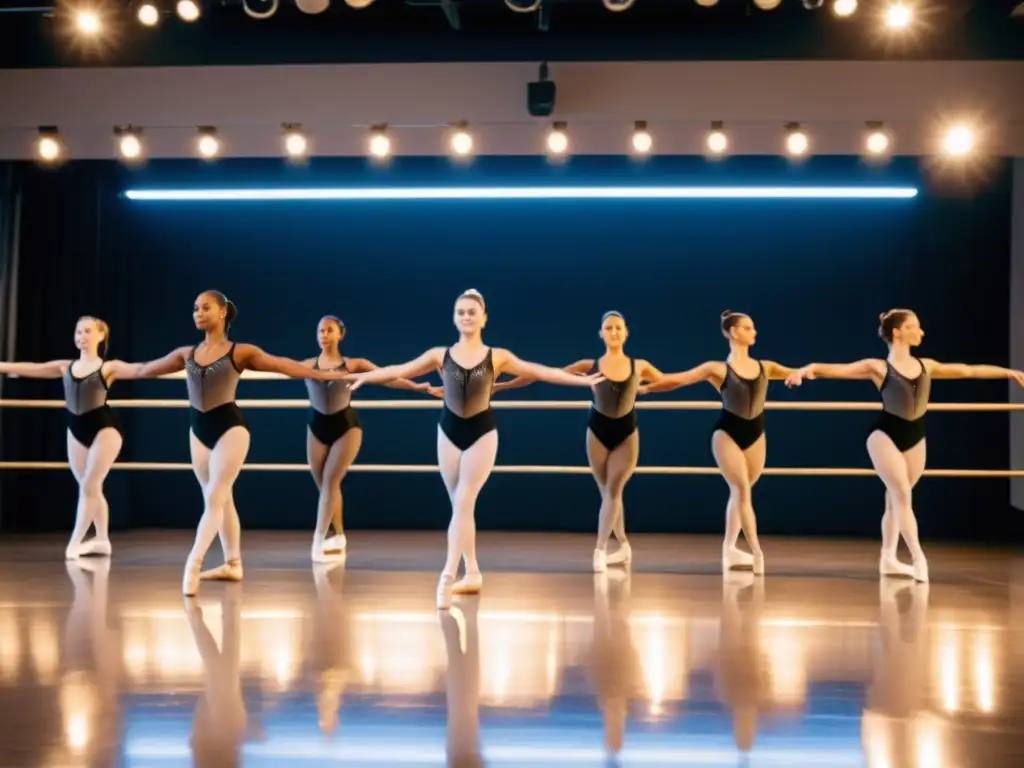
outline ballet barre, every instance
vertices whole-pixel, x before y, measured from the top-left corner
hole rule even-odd
[[[877,477],[875,470],[858,468],[766,468],[761,476],[848,477]],[[585,466],[535,465],[496,465],[493,473],[520,474],[553,474],[592,475],[592,470]],[[1024,477],[1024,470],[983,470],[931,469],[924,472],[924,477],[971,478],[995,478]],[[638,475],[664,475],[719,476],[720,470],[714,467],[662,466],[639,466],[634,473]],[[347,471],[377,473],[438,473],[439,467],[435,465],[368,464],[353,464]],[[146,471],[194,471],[190,463],[158,462],[120,462],[113,465],[113,470]],[[0,470],[52,470],[69,468],[68,462],[44,461],[0,461]],[[267,463],[248,463],[241,468],[246,471],[289,472],[309,472],[309,464]]]
[[[880,411],[882,406],[881,402],[831,402],[827,401],[797,402],[768,401],[765,405],[765,410],[796,411]],[[592,400],[555,400],[545,401],[507,400],[491,400],[490,407],[497,410],[586,410],[592,406]],[[425,396],[421,399],[383,400],[352,400],[352,406],[358,410],[441,409],[442,400]],[[928,406],[928,412],[1007,412],[1024,411],[1024,403],[933,403]],[[723,407],[720,400],[704,401],[638,401],[635,406],[637,410],[672,410],[719,411]],[[184,399],[112,399],[107,403],[114,408],[189,408],[189,402]],[[240,408],[261,408],[306,409],[310,404],[308,399],[283,399],[240,399],[236,401]],[[65,400],[21,399],[0,399],[0,408],[65,408]]]

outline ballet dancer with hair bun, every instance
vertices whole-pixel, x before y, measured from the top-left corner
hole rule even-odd
[[[885,487],[885,509],[882,519],[882,547],[879,570],[882,576],[907,576],[922,582],[928,582],[928,566],[918,538],[918,525],[912,506],[912,490],[924,472],[926,460],[925,421],[932,379],[1009,379],[1024,387],[1024,372],[995,366],[941,363],[933,359],[914,357],[911,350],[922,343],[924,332],[915,313],[908,309],[893,309],[880,315],[878,333],[890,350],[885,360],[872,358],[846,364],[811,363],[792,373],[787,379],[787,386],[800,386],[805,379],[825,378],[840,379],[868,379],[878,388],[882,401],[882,413],[870,429],[867,439],[867,450],[875,470]],[[914,564],[908,566],[897,560],[897,548],[901,534],[908,547]]]
[[[254,345],[233,342],[227,338],[228,331],[238,314],[237,307],[220,292],[211,290],[199,294],[194,303],[193,317],[196,328],[204,332],[205,339],[196,346],[179,347],[161,359],[133,364],[130,378],[153,378],[185,370],[190,409],[190,449],[192,465],[204,496],[204,512],[199,522],[195,540],[184,569],[182,589],[186,596],[196,595],[201,579],[240,581],[242,577],[240,522],[233,498],[233,486],[243,466],[250,444],[250,434],[243,413],[235,401],[238,382],[243,370],[274,372],[293,378],[329,380],[343,378],[344,372],[318,370],[290,359],[270,355]],[[219,536],[224,554],[224,565],[201,574],[203,560],[214,538]]]
[[[756,518],[752,501],[752,489],[765,468],[766,446],[764,411],[769,380],[785,380],[795,370],[773,361],[752,359],[749,351],[756,341],[757,333],[750,315],[729,310],[721,314],[721,332],[728,341],[731,352],[725,362],[708,361],[686,372],[664,375],[659,382],[641,388],[641,394],[666,391],[704,381],[711,383],[722,395],[722,409],[712,434],[712,451],[717,465],[730,490],[727,507],[722,556],[723,571],[750,565],[756,575],[764,574],[764,557],[757,534]],[[737,543],[741,529],[751,550],[750,556],[738,548]]]
[[[362,426],[357,413],[351,404],[351,382],[343,379],[329,380],[306,379],[310,406],[307,434],[307,457],[313,479],[319,491],[318,512],[310,556],[314,562],[324,562],[332,555],[344,553],[348,546],[343,526],[341,483],[360,450],[363,434]],[[302,365],[321,370],[357,373],[374,370],[378,367],[366,359],[341,356],[339,347],[346,334],[346,325],[335,315],[326,315],[318,322],[317,333],[321,352],[317,357],[304,360]],[[427,382],[416,383],[403,379],[396,379],[385,386],[412,391],[426,391],[430,388]],[[332,523],[335,531],[333,536],[325,538]]]
[[[110,327],[101,319],[86,315],[77,320],[74,336],[75,344],[79,351],[78,360],[57,360],[41,363],[0,362],[0,374],[39,379],[62,378],[65,397],[68,461],[79,488],[79,494],[75,524],[65,552],[65,559],[72,560],[84,555],[109,556],[112,551],[109,535],[109,506],[103,492],[103,484],[123,445],[123,438],[118,418],[107,402],[109,387],[117,379],[130,378],[131,365],[119,360],[104,360],[110,340]],[[95,527],[95,538],[83,541],[91,525]]]
[[[593,401],[589,416],[586,443],[588,461],[602,498],[598,524],[598,535],[593,557],[593,570],[598,573],[605,572],[608,565],[629,564],[633,557],[625,531],[623,498],[624,488],[636,469],[639,456],[639,437],[635,407],[636,397],[642,382],[655,383],[664,375],[647,361],[630,358],[623,351],[629,333],[623,315],[617,311],[608,311],[602,316],[599,335],[605,345],[605,354],[599,359],[582,359],[563,369],[571,373],[601,373],[607,378],[593,388]],[[494,392],[522,387],[532,383],[533,378],[519,377],[495,385]],[[620,549],[607,555],[607,545],[613,532]]]
[[[448,531],[447,559],[437,587],[437,608],[449,609],[453,593],[475,593],[481,591],[483,580],[476,557],[475,503],[495,464],[498,444],[497,427],[490,402],[494,382],[501,372],[569,386],[594,386],[605,379],[599,374],[584,376],[522,360],[506,349],[486,347],[481,338],[488,318],[484,299],[478,291],[470,288],[457,298],[454,309],[454,322],[460,338],[452,347],[433,347],[410,362],[348,375],[353,390],[364,384],[382,384],[399,378],[412,379],[436,369],[440,371],[444,390],[432,390],[432,394],[440,395],[444,401],[437,434],[438,459],[442,477],[451,500],[452,516]],[[460,558],[465,560],[465,577],[455,584]]]

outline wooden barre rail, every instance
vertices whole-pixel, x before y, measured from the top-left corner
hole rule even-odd
[[[805,411],[877,411],[881,409],[881,402],[775,402],[766,402],[766,410]],[[591,408],[591,400],[513,401],[492,400],[491,407],[497,410],[578,410]],[[442,403],[439,399],[425,397],[417,400],[355,400],[352,405],[360,410],[439,409]],[[1024,412],[1024,403],[934,403],[927,407],[932,412]],[[721,400],[708,401],[649,401],[636,403],[637,410],[721,410]],[[110,400],[109,405],[120,408],[188,408],[188,401],[177,399],[132,399],[128,400]],[[241,399],[236,402],[243,408],[305,409],[309,407],[309,399]],[[65,408],[64,400],[22,399],[0,399],[0,408]]]
[[[852,468],[765,468],[764,476],[876,477],[873,469]],[[584,466],[534,465],[497,465],[493,471],[497,473],[591,475],[591,468]],[[1024,477],[1024,470],[979,470],[931,469],[924,472],[925,477],[977,478],[1007,477]],[[348,471],[378,473],[398,472],[403,473],[437,473],[440,467],[435,465],[366,464],[355,464]],[[720,471],[716,467],[648,466],[636,468],[636,474],[655,475],[718,475]],[[113,464],[113,470],[148,471],[193,471],[190,463],[130,462]],[[69,466],[67,462],[33,461],[0,461],[0,470],[44,470],[65,469]],[[243,466],[243,471],[308,472],[308,464],[267,463],[251,463]]]

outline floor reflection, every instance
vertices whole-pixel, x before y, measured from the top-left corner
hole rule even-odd
[[[1015,584],[978,579],[919,585],[905,580],[779,576],[625,573],[495,573],[483,596],[458,599],[448,614],[429,610],[431,573],[366,570],[341,562],[300,569],[248,570],[245,584],[205,587],[198,598],[182,600],[169,568],[85,560],[64,565],[50,561],[14,563],[0,575],[0,739],[9,747],[0,763],[21,766],[256,766],[290,764],[501,766],[636,765],[866,766],[876,768],[1013,765],[1022,754],[1020,607],[1013,602]]]

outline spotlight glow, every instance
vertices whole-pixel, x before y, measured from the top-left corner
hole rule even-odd
[[[381,131],[376,131],[372,133],[369,142],[369,152],[374,158],[381,159],[387,158],[391,152],[391,141],[387,134]]]
[[[883,200],[914,199],[919,191],[914,187],[855,187],[806,187],[796,186],[700,187],[670,186],[648,187],[595,186],[591,187],[418,187],[362,188],[140,189],[129,189],[124,194],[130,200],[172,202],[195,201],[215,202],[230,201],[295,201],[478,200],[623,200],[658,199],[673,200]]]
[[[649,131],[644,128],[641,128],[634,131],[632,138],[632,148],[635,154],[647,155],[651,152],[653,145],[653,139]]]
[[[786,141],[786,149],[789,154],[793,156],[801,156],[807,153],[809,146],[809,141],[806,133],[800,130],[793,130],[787,134]]]
[[[865,143],[868,153],[875,155],[881,155],[888,151],[890,144],[889,136],[883,131],[879,130],[875,130],[868,135]]]
[[[42,136],[37,143],[37,154],[40,159],[46,162],[52,162],[58,159],[61,154],[61,144],[57,139],[51,136]]]
[[[550,154],[557,155],[561,155],[567,152],[569,144],[569,140],[566,128],[566,124],[561,122],[556,122],[548,134],[546,140],[547,149]]]
[[[459,129],[452,134],[450,141],[451,150],[456,156],[465,157],[472,153],[474,144],[472,134],[467,130],[463,129]]]
[[[124,159],[129,160],[134,160],[139,158],[142,153],[142,144],[138,136],[133,133],[127,133],[120,137],[118,143],[119,152]]]
[[[160,18],[159,10],[151,3],[144,3],[139,7],[136,15],[139,22],[143,25],[149,27],[156,26]]]
[[[708,151],[717,155],[723,154],[728,148],[728,139],[723,130],[713,130],[708,134],[706,143]]]
[[[295,131],[289,131],[285,136],[284,144],[286,153],[289,157],[296,158],[303,157],[307,152],[308,146],[308,142],[305,136],[301,132]]]
[[[886,27],[893,30],[906,30],[911,24],[913,15],[911,9],[906,5],[900,2],[896,2],[886,7],[884,19]]]
[[[200,15],[200,8],[196,0],[178,0],[176,7],[177,14],[181,20],[191,23],[197,20]]]
[[[834,0],[832,8],[834,15],[841,18],[847,18],[851,16],[856,12],[858,5],[858,0]]]
[[[102,25],[99,16],[96,12],[89,10],[83,10],[76,13],[75,20],[77,29],[82,33],[88,35],[97,35],[101,30]]]
[[[946,154],[955,157],[963,157],[971,153],[975,145],[975,137],[974,133],[968,126],[962,125],[957,125],[950,128],[944,137],[943,148]]]
[[[208,159],[216,156],[220,151],[220,141],[216,136],[210,133],[204,133],[199,137],[197,145],[198,150],[201,156]]]

